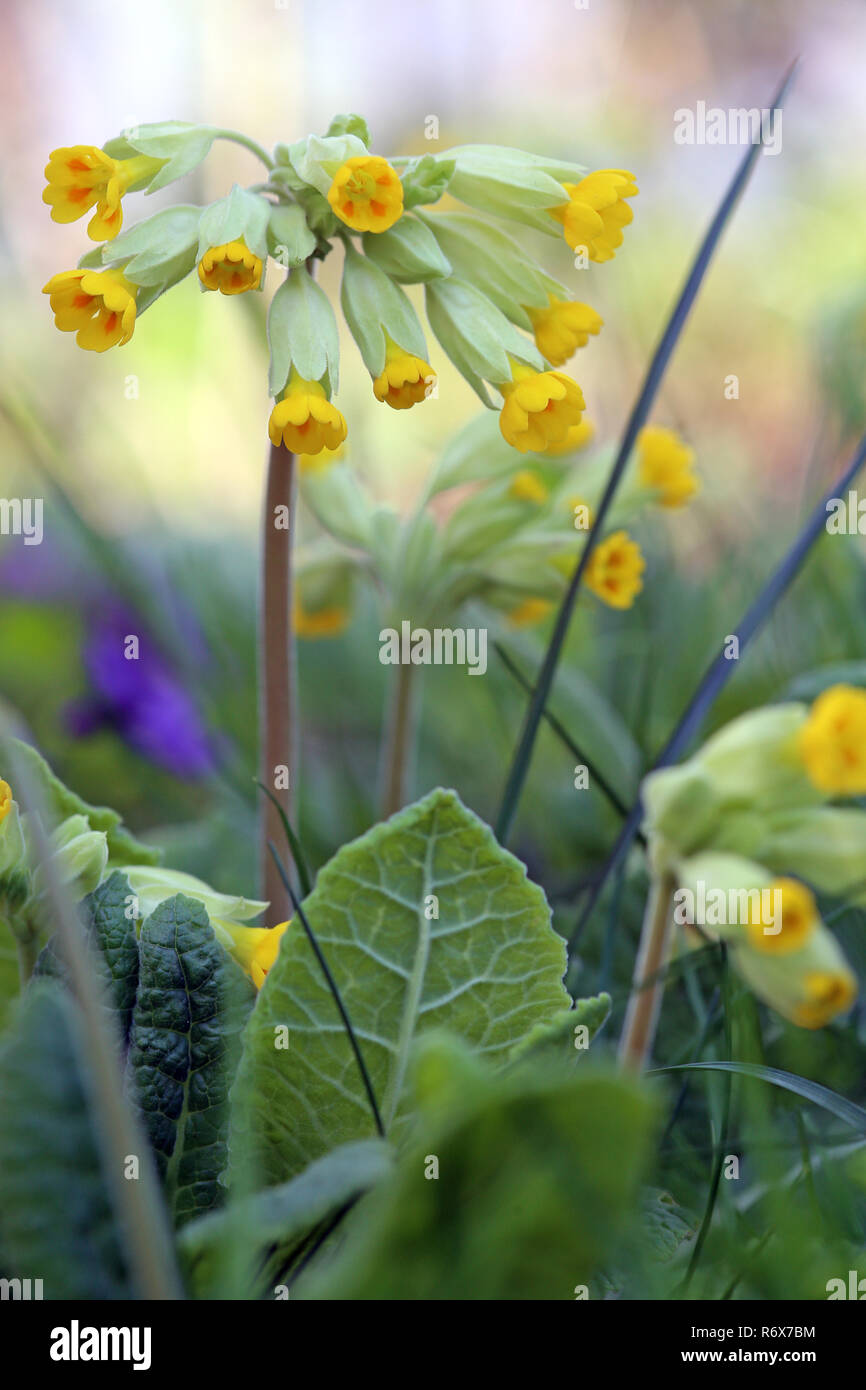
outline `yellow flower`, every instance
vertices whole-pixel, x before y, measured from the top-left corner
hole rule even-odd
[[[47,185],[42,195],[43,201],[52,207],[51,216],[55,222],[67,223],[77,220],[96,204],[96,212],[88,225],[88,234],[95,242],[113,239],[121,229],[123,219],[121,199],[132,185],[142,183],[156,173],[165,161],[141,155],[121,160],[115,159],[94,146],[81,145],[56,149],[50,155],[45,170]]]
[[[324,448],[316,455],[306,454],[301,454],[298,460],[301,473],[318,474],[325,472],[335,463],[341,460],[345,455],[345,449],[343,444],[339,444],[334,449]]]
[[[745,925],[750,942],[756,950],[782,955],[799,950],[818,927],[819,919],[815,897],[809,888],[798,880],[787,877],[773,880],[768,891],[772,893],[772,906],[766,915],[763,910],[767,900],[767,891],[749,898],[748,920]]]
[[[288,921],[272,928],[256,928],[215,918],[214,925],[219,938],[224,931],[231,941],[223,941],[231,955],[253,982],[257,989],[261,989],[269,971],[276,960],[281,940],[289,925]]]
[[[517,627],[528,626],[540,621],[549,613],[553,606],[552,601],[544,598],[528,598],[509,611],[508,620],[511,625]]]
[[[584,577],[587,587],[609,606],[620,609],[629,609],[643,586],[641,576],[645,568],[645,562],[639,546],[622,530],[614,533],[597,546],[590,557]]]
[[[527,306],[527,311],[533,326],[535,341],[539,351],[553,366],[562,366],[578,348],[586,345],[590,334],[598,334],[603,324],[601,317],[588,305],[572,301],[564,301],[550,294],[548,308],[540,309]]]
[[[371,155],[359,155],[351,158],[338,169],[327,195],[327,201],[336,215],[354,231],[379,233],[386,231],[398,221],[403,211],[403,188],[398,174],[383,157]]]
[[[633,212],[623,200],[639,193],[633,174],[622,170],[599,170],[588,175],[578,183],[563,185],[570,198],[568,202],[550,210],[550,215],[563,224],[565,239],[572,250],[585,246],[590,260],[603,263],[613,258],[623,239],[623,228],[633,220]]]
[[[386,362],[383,372],[374,380],[373,389],[376,399],[398,410],[408,409],[425,399],[436,379],[431,367],[422,359],[406,351],[387,337],[386,346]]]
[[[644,487],[660,492],[659,501],[662,506],[673,508],[681,506],[698,490],[699,484],[693,472],[694,452],[685,445],[674,431],[659,427],[645,427],[640,433],[637,440],[639,475]]]
[[[101,352],[117,344],[123,345],[132,337],[136,314],[136,299],[137,287],[128,281],[120,270],[97,271],[79,269],[55,274],[42,289],[49,297],[57,328],[66,332],[77,332],[77,343],[82,348]]]
[[[9,784],[4,780],[0,778],[0,823],[4,820],[11,810],[13,802],[13,795]]]
[[[824,691],[815,701],[799,735],[799,750],[809,779],[820,790],[827,793],[853,796],[866,794],[866,691],[840,683]]]
[[[529,470],[521,470],[515,474],[508,489],[508,495],[516,500],[540,504],[547,500],[549,491],[542,479],[536,474]]]
[[[575,452],[587,445],[595,434],[595,426],[585,415],[579,423],[570,427],[563,441],[555,445],[549,445],[546,452],[548,456],[559,456]]]
[[[851,972],[846,970],[832,971],[815,971],[807,974],[803,983],[803,993],[806,997],[792,1010],[792,1020],[801,1027],[816,1029],[824,1026],[835,1017],[848,1011],[857,996],[857,983]]]
[[[306,610],[300,597],[296,595],[293,607],[294,626],[297,636],[312,640],[337,636],[347,628],[349,616],[348,609],[341,605],[331,605],[314,611]]]
[[[262,262],[241,240],[210,248],[203,255],[198,267],[198,275],[203,286],[209,290],[218,290],[227,296],[258,288],[262,274]]]
[[[320,382],[303,380],[293,369],[283,398],[274,405],[269,422],[269,436],[275,447],[280,445],[297,454],[316,455],[324,449],[335,450],[346,439],[347,427],[343,415],[328,399]]]
[[[522,452],[543,452],[551,445],[561,444],[572,426],[579,424],[585,404],[580,387],[568,375],[558,372],[539,372],[511,358],[512,380],[498,386],[505,399],[500,415],[500,429],[507,442]]]

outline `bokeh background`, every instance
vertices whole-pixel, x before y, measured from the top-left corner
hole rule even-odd
[[[655,519],[642,541],[650,559],[645,593],[628,615],[581,606],[555,693],[556,710],[629,798],[705,666],[866,420],[866,163],[866,89],[862,78],[866,9],[854,0],[729,0],[716,4],[614,0],[404,4],[403,0],[151,0],[146,6],[118,0],[6,1],[0,65],[4,132],[0,238],[4,331],[0,362],[0,494],[45,497],[45,542],[36,548],[0,536],[0,693],[8,715],[83,796],[118,806],[133,827],[165,845],[170,862],[236,891],[255,891],[255,662],[257,554],[269,408],[263,318],[267,297],[202,295],[193,276],[143,316],[129,345],[98,357],[56,331],[41,286],[88,248],[84,222],[58,227],[41,201],[44,163],[55,146],[103,142],[132,124],[172,118],[239,128],[267,146],[325,130],[336,111],[362,112],[378,152],[422,152],[464,142],[496,141],[636,174],[641,190],[623,251],[609,264],[576,271],[563,245],[555,271],[605,318],[604,332],[573,362],[602,448],[615,442],[692,254],[742,153],[737,147],[676,145],[673,112],[691,106],[764,106],[796,54],[803,63],[784,116],[782,153],[762,156],[678,348],[653,417],[680,430],[696,450],[704,490],[693,508]],[[343,638],[300,646],[303,741],[300,831],[315,864],[375,819],[378,748],[385,694],[374,599],[366,598]],[[863,571],[857,542],[823,547],[726,694],[713,718],[790,692],[793,682],[862,654]],[[426,681],[415,791],[450,783],[484,817],[493,819],[522,711],[522,696],[495,660],[485,681],[433,670]],[[479,405],[434,347],[440,396],[407,414],[378,406],[353,345],[347,341],[339,405],[351,423],[350,460],[378,496],[408,508],[441,446]],[[618,822],[602,799],[573,790],[571,757],[544,731],[514,841],[569,929],[577,893],[610,844]],[[207,202],[260,175],[254,156],[221,142],[199,170],[151,199],[126,202],[127,223],[175,200]],[[153,656],[138,690],[126,689],[113,657],[121,630],[143,632]],[[544,628],[516,642],[527,668],[541,656]],[[613,965],[594,956],[590,933],[584,967],[604,981]],[[338,256],[324,264],[321,283],[337,294]],[[739,377],[739,399],[725,399],[728,375]],[[430,115],[438,117],[439,139],[425,139]]]

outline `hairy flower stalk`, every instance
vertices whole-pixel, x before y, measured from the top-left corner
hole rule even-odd
[[[382,766],[382,815],[387,818],[402,808],[409,798],[409,784],[419,705],[419,690],[415,675],[415,668],[407,664],[400,664],[394,668],[391,697],[386,719]]]
[[[665,873],[652,882],[647,901],[632,986],[619,1046],[619,1058],[622,1066],[639,1071],[643,1070],[651,1053],[657,1027],[665,981],[664,976],[670,957],[672,938],[671,900],[675,884],[672,875]]]

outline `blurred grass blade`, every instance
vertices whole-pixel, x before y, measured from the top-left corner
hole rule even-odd
[[[797,576],[811,548],[826,528],[828,501],[844,494],[866,461],[866,436],[865,434],[847,468],[820,499],[802,530],[736,629],[740,656]],[[683,752],[738,664],[729,660],[725,653],[730,641],[728,636],[723,646],[706,672],[668,741],[654,762],[651,771],[669,765]],[[638,796],[605,864],[593,883],[569,944],[570,951],[575,947],[609,876],[627,852],[640,827],[642,804]]]
[[[304,853],[298,838],[281,803],[265,784],[258,780],[257,784],[274,806],[281,821],[292,857],[297,870],[303,896],[308,896],[312,890],[312,881]]]
[[[509,833],[528,771],[543,710],[549,696],[580,586],[597,540],[622,478],[640,430],[646,422],[667,367],[716,247],[752,172],[763,146],[758,143],[750,146],[739,166],[706,234],[679,297],[651,359],[640,393],[630,415],[619,449],[585,545],[560,608],[532,698],[529,704],[508,777],[496,826],[497,837],[504,844]],[[774,112],[782,106],[797,65],[796,61],[790,67],[769,106]]]
[[[758,1064],[733,1061],[712,1061],[687,1063],[656,1068],[648,1072],[649,1076],[672,1072],[701,1070],[728,1072],[760,1080],[792,1093],[821,1108],[860,1132],[866,1133],[866,1110],[821,1084],[792,1073]]]

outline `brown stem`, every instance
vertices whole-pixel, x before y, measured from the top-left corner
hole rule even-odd
[[[400,664],[395,667],[395,678],[392,688],[386,727],[384,732],[382,809],[385,817],[392,815],[407,803],[411,758],[414,740],[417,706],[417,688],[413,678],[415,673],[411,665]]]
[[[642,1071],[652,1051],[664,987],[663,973],[669,957],[672,933],[670,906],[675,884],[670,873],[652,881],[647,900],[632,987],[619,1047],[619,1060],[623,1067]]]
[[[292,796],[298,765],[296,754],[297,722],[294,645],[292,556],[296,486],[296,456],[282,445],[270,447],[263,522],[263,554],[260,643],[260,693],[261,781],[272,790],[290,819],[292,812]],[[271,802],[263,797],[261,811],[260,867],[263,897],[270,901],[269,920],[271,925],[287,920],[291,914],[289,898],[268,849],[269,839],[281,850],[285,839],[278,812]],[[286,779],[284,769],[288,770],[288,786],[284,785]]]

